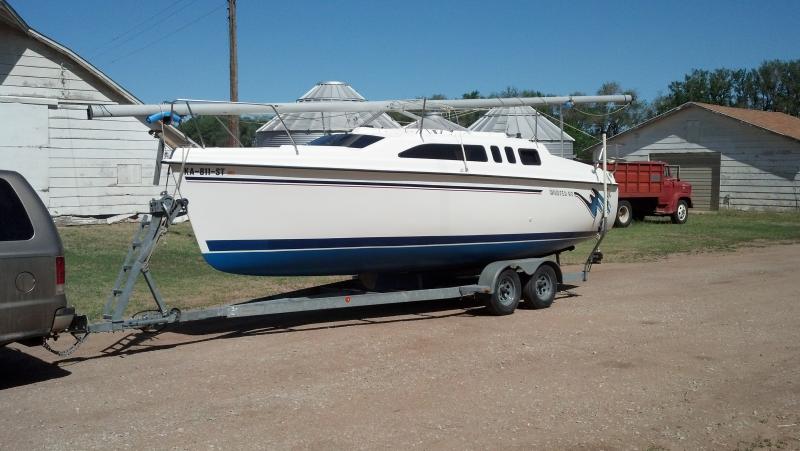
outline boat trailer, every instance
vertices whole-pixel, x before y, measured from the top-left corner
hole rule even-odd
[[[603,255],[599,248],[608,230],[608,178],[604,175],[603,187],[604,193],[601,217],[595,244],[580,272],[563,274],[561,270],[560,257],[561,252],[575,250],[573,245],[548,256],[492,262],[484,267],[478,276],[469,278],[474,283],[441,285],[425,288],[419,274],[417,287],[366,288],[357,284],[358,280],[338,282],[282,296],[215,307],[185,310],[168,307],[150,271],[150,260],[159,242],[177,218],[187,213],[189,199],[172,197],[165,190],[159,199],[151,199],[149,206],[149,214],[143,215],[112,289],[106,301],[101,321],[89,324],[86,315],[76,315],[66,332],[72,335],[76,341],[64,351],[55,350],[44,338],[43,347],[60,356],[69,356],[94,332],[114,332],[134,329],[153,330],[172,324],[220,318],[236,318],[308,311],[381,305],[480,296],[488,300],[487,305],[494,314],[510,314],[516,308],[521,293],[517,292],[511,306],[503,305],[503,295],[514,282],[508,280],[508,273],[523,273],[533,279],[540,277],[539,269],[544,266],[550,267],[557,280],[549,282],[550,286],[537,287],[533,290],[550,289],[554,295],[561,283],[586,281],[593,264],[601,263]],[[157,308],[140,312],[126,319],[125,314],[136,283],[140,275],[144,278]],[[606,149],[606,138],[604,133],[602,152],[603,174],[607,174]],[[516,275],[516,289],[520,290],[520,280]]]
[[[88,323],[86,316],[76,316],[66,333],[70,333],[76,340],[68,349],[61,351],[55,349],[45,340],[44,347],[61,357],[71,355],[91,333],[133,330],[154,330],[172,324],[220,318],[234,318],[342,308],[371,306],[491,295],[501,288],[497,279],[508,268],[531,277],[542,264],[553,268],[558,283],[550,289],[557,290],[557,284],[585,281],[592,265],[603,260],[598,248],[605,234],[604,225],[598,232],[598,241],[580,272],[562,273],[560,266],[560,253],[574,249],[574,245],[546,257],[498,261],[485,266],[479,275],[459,279],[472,283],[439,284],[427,289],[419,276],[409,276],[410,281],[398,289],[394,287],[367,289],[356,279],[343,281],[264,299],[207,308],[184,310],[169,307],[158,288],[150,268],[150,260],[158,243],[178,217],[187,214],[188,199],[175,198],[163,192],[161,198],[151,200],[149,214],[142,216],[114,285],[105,303],[102,318],[99,322]],[[146,282],[156,307],[126,318],[125,314],[139,275]]]

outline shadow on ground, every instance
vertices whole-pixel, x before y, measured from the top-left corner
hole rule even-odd
[[[137,331],[130,332],[95,355],[69,358],[61,361],[62,366],[100,358],[129,355],[167,349],[214,340],[283,333],[289,333],[346,327],[366,326],[415,321],[427,321],[458,316],[491,316],[479,301],[471,298],[430,301],[300,312],[241,318],[224,319],[220,318],[171,325],[156,333]],[[578,296],[570,291],[575,286],[565,285],[556,298],[556,302]],[[162,332],[170,332],[170,337],[164,340]]]
[[[62,368],[56,363],[49,363],[31,355],[19,349],[4,347],[0,347],[0,390],[36,383],[67,376],[72,373]]]

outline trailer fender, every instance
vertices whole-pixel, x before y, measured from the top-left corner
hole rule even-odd
[[[479,278],[478,285],[482,287],[489,287],[488,293],[492,293],[493,288],[498,277],[502,271],[508,268],[513,269],[526,276],[531,276],[542,264],[546,264],[554,269],[559,282],[562,282],[562,272],[556,260],[552,255],[547,257],[499,261],[493,262],[488,265],[482,270]]]

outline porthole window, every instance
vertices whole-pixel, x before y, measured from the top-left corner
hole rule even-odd
[[[534,149],[527,149],[522,148],[518,149],[520,160],[523,165],[541,165],[540,157],[538,151]]]
[[[502,159],[500,151],[498,146],[492,146],[490,147],[493,159],[495,162],[500,163],[502,162]]]
[[[505,147],[506,159],[508,162],[513,164],[516,163],[516,159],[513,148],[509,147]]]

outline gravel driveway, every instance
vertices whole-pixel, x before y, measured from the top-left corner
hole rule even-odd
[[[318,449],[405,448],[436,449],[707,449],[800,448],[800,244],[746,249],[731,253],[678,256],[654,263],[597,265],[589,283],[561,294],[551,308],[537,311],[521,310],[507,317],[487,316],[477,304],[450,301],[200,324],[151,336],[123,333],[94,335],[75,355],[56,364],[44,349],[13,346],[0,350],[0,448],[13,450],[37,448],[59,449],[158,448],[197,449],[309,448]]]

